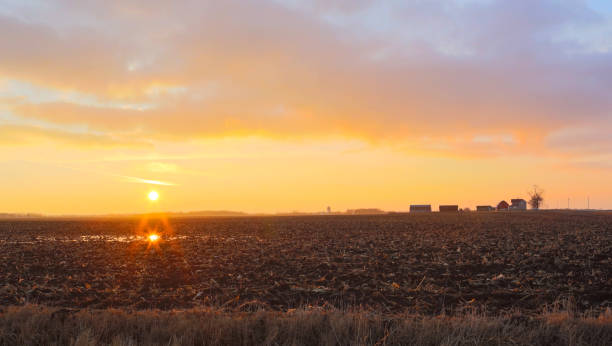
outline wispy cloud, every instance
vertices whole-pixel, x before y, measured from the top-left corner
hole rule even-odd
[[[176,184],[168,182],[160,181],[156,180],[144,179],[136,177],[127,176],[119,175],[113,175],[122,178],[129,182],[147,184],[153,185],[170,186],[176,186]]]
[[[177,186],[179,185],[171,182],[149,179],[147,179],[131,176],[113,173],[107,171],[102,169],[97,169],[77,167],[71,165],[61,164],[54,164],[57,166],[66,169],[68,169],[85,173],[99,175],[111,177],[120,178],[120,181],[125,182],[133,183],[154,185],[165,186]]]
[[[0,146],[10,147],[21,146],[38,146],[51,144],[58,144],[68,146],[77,146],[83,148],[105,148],[109,149],[120,147],[146,147],[151,144],[123,137],[118,138],[108,134],[100,134],[78,131],[64,130],[56,126],[48,127],[37,125],[28,125],[4,124],[0,123]]]

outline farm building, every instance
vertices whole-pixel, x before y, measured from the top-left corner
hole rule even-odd
[[[439,211],[442,212],[458,212],[458,205],[440,205],[439,207]]]
[[[495,208],[489,205],[483,206],[485,205],[480,205],[482,206],[477,206],[476,209],[479,212],[494,211],[495,209]]]
[[[498,211],[507,211],[509,209],[509,205],[506,201],[502,201],[498,203],[497,208]]]
[[[432,211],[431,206],[432,205],[411,205],[410,208],[410,212],[430,212]]]
[[[527,202],[523,199],[511,199],[511,203],[510,209],[515,210],[526,210],[527,208]]]

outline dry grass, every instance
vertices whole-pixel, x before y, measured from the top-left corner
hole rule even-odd
[[[532,317],[517,313],[492,317],[472,312],[461,316],[391,316],[368,312],[343,312],[335,310],[300,310],[284,313],[263,311],[247,313],[236,313],[213,310],[160,311],[96,310],[71,310],[31,305],[19,307],[8,307],[0,312],[0,345],[98,345],[102,344],[121,345],[368,345],[376,344],[403,345],[612,345],[612,311],[596,316],[576,315],[569,310],[554,310]]]

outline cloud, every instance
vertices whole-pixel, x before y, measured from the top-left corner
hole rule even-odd
[[[168,182],[160,181],[156,180],[144,179],[136,177],[115,175],[119,177],[126,179],[126,181],[151,185],[170,186],[176,186],[176,184]]]
[[[610,18],[591,10],[582,1],[357,1],[267,1],[255,3],[229,0],[172,4],[155,0],[142,7],[123,2],[75,3],[50,2],[47,7],[6,6],[0,21],[0,39],[5,54],[0,55],[0,75],[40,88],[74,93],[72,98],[39,100],[26,96],[8,105],[11,113],[24,119],[35,119],[65,126],[80,125],[118,139],[185,141],[198,138],[230,136],[266,136],[275,138],[346,137],[416,149],[481,155],[556,150],[563,144],[547,145],[550,136],[564,128],[603,123],[609,131],[612,102],[607,92],[612,89],[612,55],[602,33],[610,27]],[[578,149],[581,145],[567,138],[554,140]],[[120,105],[147,105],[140,108]]]
[[[588,154],[608,154],[612,153],[612,141],[610,140],[611,134],[610,129],[612,126],[609,121],[599,124],[600,127],[591,126],[581,127],[564,128],[551,133],[546,140],[546,144],[550,147],[560,151],[571,153],[575,153],[583,155]],[[612,160],[612,156],[609,158]]]
[[[0,124],[0,145],[5,146],[42,145],[46,143],[57,143],[72,146],[77,146],[86,148],[91,147],[101,147],[105,148],[122,147],[148,147],[148,143],[115,138],[111,136],[86,133],[76,133],[54,129],[50,129],[34,126],[6,125]]]

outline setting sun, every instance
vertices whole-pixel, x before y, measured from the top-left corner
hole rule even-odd
[[[155,191],[150,191],[152,192],[149,192],[148,196],[149,200],[154,201],[155,201],[159,198],[159,194]]]
[[[149,241],[153,242],[157,242],[155,241],[159,240],[159,236],[156,234],[152,234],[148,236],[149,240]]]

